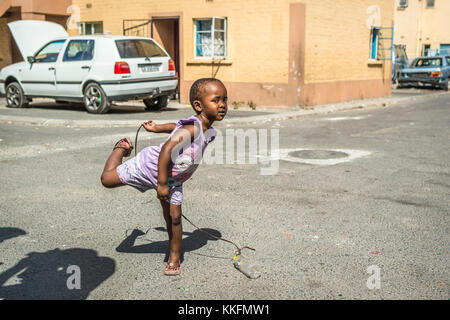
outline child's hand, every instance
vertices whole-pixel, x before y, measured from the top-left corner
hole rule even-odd
[[[148,121],[143,123],[142,124],[146,131],[151,132],[157,132],[156,126],[158,125],[153,121],[151,120]]]
[[[168,185],[164,185],[158,184],[157,189],[157,198],[161,200],[169,200],[170,192],[170,188]]]

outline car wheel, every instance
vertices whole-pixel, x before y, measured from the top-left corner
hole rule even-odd
[[[161,96],[154,98],[143,99],[143,101],[146,107],[146,110],[151,111],[155,111],[160,110],[168,106],[168,96],[164,95],[165,96]]]
[[[441,87],[444,91],[448,91],[449,89],[449,78],[446,83],[441,86]]]
[[[7,106],[11,108],[24,108],[29,106],[28,104],[28,100],[25,96],[23,91],[19,83],[15,82],[11,82],[6,88],[6,96]]]
[[[86,109],[89,113],[100,114],[106,113],[111,109],[111,104],[102,88],[101,88],[99,84],[95,83],[91,83],[86,86],[84,93],[84,105]]]

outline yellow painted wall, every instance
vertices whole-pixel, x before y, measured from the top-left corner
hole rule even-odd
[[[377,27],[393,27],[393,4],[391,0],[384,1],[362,0],[306,0],[301,2],[306,3],[306,62],[305,69],[306,75],[305,82],[325,82],[339,80],[350,80],[381,79],[384,70],[384,78],[389,78],[390,63],[385,62],[386,69],[368,64],[370,49],[370,22],[374,22]],[[391,31],[385,31],[383,35],[390,36]],[[375,12],[379,12],[379,19],[371,19],[378,16]],[[376,6],[380,9],[372,8],[368,11],[371,6]],[[390,46],[389,42],[383,43]]]
[[[392,27],[394,6],[391,0],[303,0],[299,1],[279,0],[215,0],[211,1],[201,0],[136,0],[132,1],[122,0],[73,0],[73,4],[79,6],[81,11],[81,21],[103,21],[103,28],[114,34],[122,34],[122,19],[146,19],[152,14],[168,12],[183,12],[184,65],[184,80],[193,80],[200,77],[210,76],[215,69],[210,65],[195,65],[194,52],[194,18],[208,18],[214,16],[227,17],[228,22],[227,62],[232,64],[220,66],[217,76],[225,81],[259,83],[288,83],[289,66],[289,4],[299,2],[306,3],[306,55],[305,82],[315,82],[370,79],[380,79],[383,75],[380,67],[368,66],[370,29],[365,25],[370,16],[366,11],[369,6],[376,5],[380,6],[381,26]],[[385,68],[385,78],[387,78],[389,68]],[[87,3],[93,4],[91,9],[86,8]]]
[[[395,9],[395,22],[396,26],[395,43],[406,45],[406,50],[409,58],[413,58],[422,55],[422,49],[424,44],[430,44],[430,49],[439,49],[440,44],[450,44],[450,0],[435,0],[435,8],[426,8],[426,0],[409,0],[407,9]]]

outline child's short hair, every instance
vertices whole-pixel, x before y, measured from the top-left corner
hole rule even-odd
[[[218,82],[222,84],[224,87],[224,84],[219,79],[215,78],[203,78],[196,80],[192,85],[190,89],[190,103],[198,115],[199,112],[194,108],[193,103],[195,100],[199,100],[201,97],[202,93],[202,89],[206,83],[211,82]]]

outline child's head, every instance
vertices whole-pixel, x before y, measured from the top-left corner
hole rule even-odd
[[[190,91],[190,101],[191,105],[197,114],[200,114],[204,110],[211,107],[213,104],[218,109],[224,109],[226,114],[227,108],[227,91],[223,83],[219,79],[213,78],[202,78],[195,81],[192,85]],[[225,115],[223,113],[222,119]],[[215,120],[221,120],[220,118]]]

